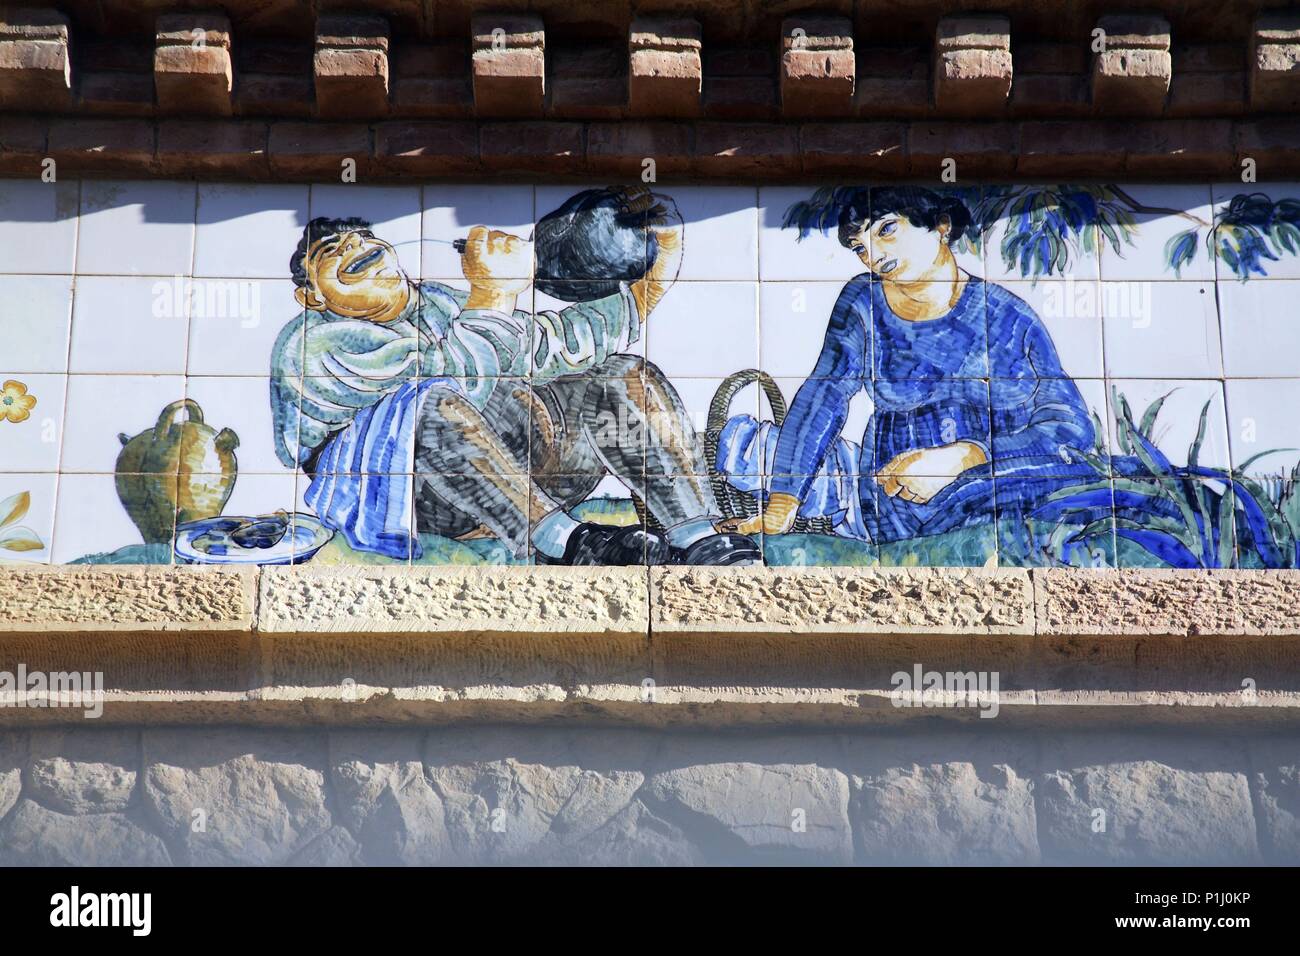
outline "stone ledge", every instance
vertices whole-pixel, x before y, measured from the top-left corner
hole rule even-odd
[[[869,568],[652,569],[299,567],[239,569],[10,566],[0,578],[0,672],[103,672],[107,722],[339,724],[578,720],[622,725],[884,724],[978,719],[977,707],[897,709],[892,702],[893,675],[920,665],[927,671],[998,674],[1002,719],[1044,725],[1296,723],[1300,718],[1300,662],[1295,653],[1300,572],[1212,572]],[[0,725],[80,722],[78,710],[2,708]]]
[[[84,632],[222,631],[250,632],[253,628],[257,571],[253,568],[207,570],[199,574],[179,568],[8,565],[0,577],[0,635]]]
[[[803,634],[841,633],[1028,634],[1033,632],[1033,597],[1028,570],[928,569],[773,568],[730,570],[664,568],[653,570],[652,625],[656,633],[705,632]]]
[[[258,629],[266,633],[290,632],[396,634],[482,631],[496,633],[535,633],[644,634],[646,630],[647,584],[644,570],[625,568],[590,569],[530,567],[504,568],[333,568],[273,567],[262,570]]]

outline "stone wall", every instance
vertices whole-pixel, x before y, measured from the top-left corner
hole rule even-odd
[[[316,731],[150,728],[36,730],[0,734],[0,865],[23,865],[710,864],[1097,864],[1300,864],[1300,735],[1024,733],[670,733],[573,727],[563,729],[495,725],[468,728]]]

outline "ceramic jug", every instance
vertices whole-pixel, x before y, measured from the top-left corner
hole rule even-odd
[[[233,450],[240,444],[237,434],[228,428],[219,432],[204,423],[202,410],[194,400],[184,399],[164,407],[155,426],[129,439],[124,433],[118,436],[124,447],[116,460],[116,486],[120,500],[147,543],[171,543],[175,524],[218,516],[225,507],[237,479],[237,460]]]

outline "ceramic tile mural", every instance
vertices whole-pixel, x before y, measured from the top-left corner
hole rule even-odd
[[[679,187],[246,185],[152,182],[0,183],[0,561],[128,563],[741,564],[1295,568],[1300,523],[1300,184]]]

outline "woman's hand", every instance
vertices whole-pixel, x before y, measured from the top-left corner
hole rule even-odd
[[[734,518],[725,520],[718,525],[718,530],[750,535],[761,533],[765,535],[778,535],[788,533],[793,527],[797,514],[800,501],[794,496],[782,493],[772,493],[768,498],[766,505],[760,515],[745,519]]]
[[[969,441],[958,441],[951,444],[906,452],[897,456],[884,466],[876,478],[885,494],[892,497],[896,496],[923,505],[950,484],[964,471],[987,461],[987,457],[981,447]]]

